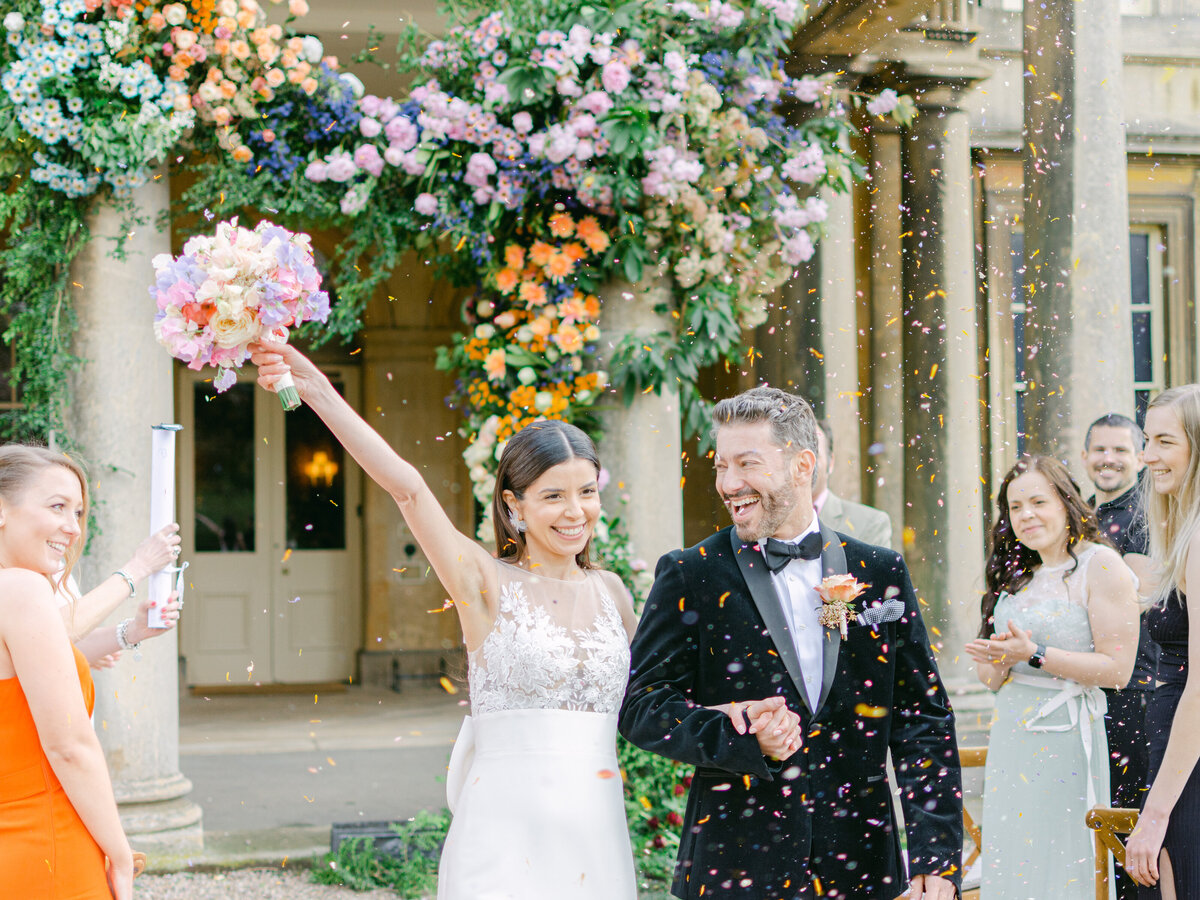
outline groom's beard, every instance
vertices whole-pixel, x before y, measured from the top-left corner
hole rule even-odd
[[[767,493],[748,491],[724,498],[727,503],[740,498],[755,496],[759,497],[759,515],[757,521],[735,525],[739,539],[748,543],[756,542],[773,535],[792,513],[799,501],[799,491],[794,488],[782,487],[776,491]]]

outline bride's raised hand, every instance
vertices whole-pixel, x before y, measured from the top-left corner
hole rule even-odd
[[[251,360],[258,369],[258,383],[267,390],[275,390],[276,384],[281,377],[290,372],[293,378],[296,389],[302,399],[307,399],[313,390],[326,381],[325,377],[314,364],[297,349],[288,344],[263,340],[251,345]]]

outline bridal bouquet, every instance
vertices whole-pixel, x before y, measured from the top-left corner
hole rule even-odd
[[[150,291],[158,306],[154,325],[156,338],[172,355],[197,371],[207,365],[219,369],[213,385],[221,393],[236,383],[236,370],[250,357],[249,345],[262,339],[286,342],[290,328],[308,320],[325,321],[329,314],[328,293],[319,290],[321,277],[313,262],[310,236],[294,233],[265,220],[252,230],[239,226],[236,218],[218,225],[215,236],[199,235],[188,240],[178,258],[163,253],[153,259],[157,281]],[[289,375],[275,386],[285,410],[295,409],[301,402]]]

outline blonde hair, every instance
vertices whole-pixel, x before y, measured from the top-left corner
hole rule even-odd
[[[1157,408],[1169,408],[1177,417],[1188,445],[1188,465],[1177,492],[1173,494],[1160,493],[1150,488],[1144,489],[1142,501],[1149,541],[1151,559],[1163,576],[1151,601],[1155,605],[1161,603],[1185,578],[1188,550],[1191,539],[1200,529],[1200,384],[1188,384],[1163,391],[1149,404],[1147,412]]]
[[[15,503],[38,473],[51,466],[60,466],[72,472],[79,480],[83,505],[80,537],[66,554],[64,570],[49,578],[56,592],[65,584],[86,543],[86,533],[89,505],[89,496],[86,473],[79,463],[65,454],[34,445],[8,444],[0,446],[0,498]]]

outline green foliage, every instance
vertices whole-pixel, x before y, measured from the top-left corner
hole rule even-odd
[[[8,233],[0,253],[0,314],[7,318],[8,327],[2,339],[14,349],[16,360],[9,377],[18,392],[22,407],[0,413],[0,439],[5,441],[48,442],[52,434],[63,449],[71,449],[64,420],[67,378],[80,362],[71,354],[71,341],[77,321],[71,300],[70,265],[89,239],[85,218],[86,201],[69,200],[26,179],[18,178],[14,187],[0,198],[0,230]]]
[[[347,886],[359,892],[388,887],[407,900],[414,900],[431,895],[436,890],[438,857],[449,827],[450,817],[447,809],[440,812],[421,811],[408,822],[392,826],[402,848],[402,856],[396,857],[378,852],[371,838],[353,838],[341,843],[337,851],[327,854],[323,860],[314,860],[311,880],[318,884]]]

